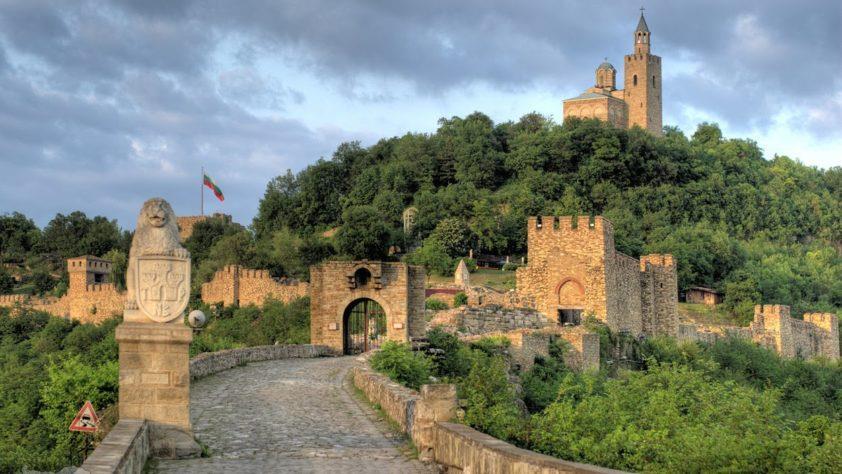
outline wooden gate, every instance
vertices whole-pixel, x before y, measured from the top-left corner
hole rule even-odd
[[[376,302],[368,298],[355,301],[346,309],[343,322],[344,338],[344,353],[350,355],[358,354],[378,348],[386,337],[386,317],[382,307]]]

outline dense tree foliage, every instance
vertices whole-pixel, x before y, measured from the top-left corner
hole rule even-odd
[[[442,119],[435,134],[410,134],[382,140],[367,149],[356,143],[341,144],[331,160],[319,162],[294,175],[289,172],[270,181],[253,225],[258,241],[284,229],[304,238],[334,227],[351,227],[342,236],[340,253],[357,257],[381,258],[387,244],[415,250],[407,260],[425,265],[435,273],[451,273],[455,261],[470,249],[484,253],[518,255],[526,253],[526,217],[543,214],[601,214],[613,221],[617,249],[633,256],[656,251],[678,255],[680,288],[702,285],[727,291],[729,310],[747,319],[752,305],[761,301],[792,305],[796,313],[806,310],[834,310],[842,306],[842,168],[821,171],[780,155],[766,160],[754,141],[725,138],[716,124],[702,123],[689,139],[677,128],[667,127],[661,139],[639,129],[619,130],[595,120],[570,119],[560,126],[533,112],[514,122],[495,124],[480,112],[461,118]],[[402,235],[400,213],[409,205],[419,209],[412,236]],[[388,232],[372,224],[375,213]],[[387,243],[372,245],[387,234]],[[360,217],[360,222],[348,222],[350,216]]]

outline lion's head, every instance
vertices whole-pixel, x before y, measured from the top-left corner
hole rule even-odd
[[[158,227],[163,227],[169,223],[174,221],[175,217],[174,212],[168,202],[160,198],[153,198],[146,201],[143,206],[138,223],[138,228],[147,226]]]

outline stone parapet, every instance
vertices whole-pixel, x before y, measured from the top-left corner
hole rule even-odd
[[[194,380],[248,363],[272,360],[298,358],[312,358],[336,355],[329,347],[320,345],[302,344],[300,345],[275,345],[240,348],[200,354],[191,359],[189,364],[190,378]]]
[[[149,428],[145,420],[121,419],[111,430],[90,456],[85,461],[78,472],[94,474],[139,474],[144,472],[144,466],[150,454]]]
[[[435,320],[431,321],[431,326],[435,325],[437,321],[443,322],[448,321],[449,329],[457,332],[462,335],[480,335],[497,332],[504,332],[522,329],[541,329],[553,325],[544,315],[534,310],[524,309],[514,309],[497,306],[486,306],[480,307],[467,306],[450,310],[441,316],[437,315]]]
[[[403,432],[409,435],[418,449],[420,459],[437,463],[442,472],[479,472],[545,474],[556,473],[617,473],[621,471],[566,461],[519,448],[464,425],[453,423],[456,407],[456,387],[448,384],[423,385],[420,393],[393,382],[384,375],[375,372],[366,365],[359,365],[352,369],[353,384],[362,391],[371,403],[378,404],[391,419],[398,424]]]
[[[437,424],[435,443],[433,448],[436,463],[440,465],[445,472],[474,472],[538,474],[565,473],[618,473],[623,472],[606,468],[563,460],[520,448],[461,424],[442,422]]]
[[[215,273],[212,281],[201,284],[202,301],[208,304],[221,304],[225,306],[238,305],[243,307],[251,304],[262,306],[266,299],[270,298],[287,303],[291,301],[309,295],[309,284],[291,279],[275,279],[265,270],[244,268],[238,265],[227,265]]]

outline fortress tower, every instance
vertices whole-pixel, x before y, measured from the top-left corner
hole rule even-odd
[[[658,136],[662,135],[661,57],[651,54],[651,34],[642,12],[633,36],[634,40],[632,53],[624,57],[624,90],[616,89],[616,69],[606,59],[595,71],[595,85],[578,96],[563,101],[563,117],[597,118],[606,121],[619,128],[629,128],[637,125]]]
[[[74,294],[85,292],[88,285],[107,283],[111,270],[112,262],[92,256],[82,256],[73,258],[67,260],[67,268],[69,275],[69,292]]]

